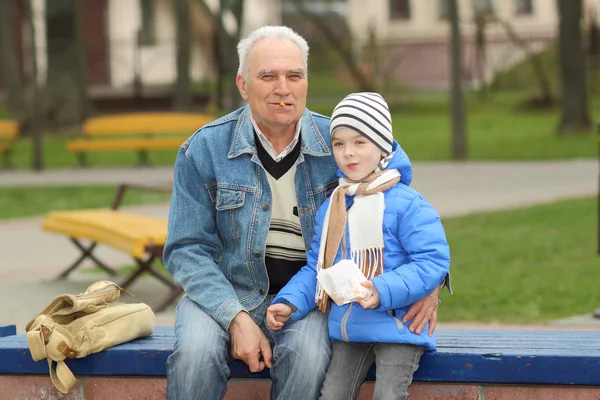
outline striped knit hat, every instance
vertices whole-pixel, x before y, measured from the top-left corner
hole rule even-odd
[[[349,128],[363,135],[371,141],[387,154],[391,154],[393,141],[391,117],[387,103],[379,93],[361,92],[363,93],[353,93],[345,97],[335,108],[331,117],[330,132],[331,136],[337,128]]]

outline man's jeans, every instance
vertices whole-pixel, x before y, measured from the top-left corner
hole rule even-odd
[[[177,306],[175,328],[176,339],[174,352],[167,360],[167,399],[172,400],[188,400],[197,399],[206,400],[221,399],[225,393],[230,372],[228,365],[230,358],[230,335],[195,303],[185,295]],[[270,372],[272,380],[271,399],[284,400],[303,399],[317,399],[319,395],[331,357],[330,341],[328,334],[326,315],[316,310],[311,311],[306,317],[299,321],[287,324],[279,331],[271,331],[265,322],[266,310],[274,296],[268,296],[263,303],[250,312],[250,316],[261,329],[272,345],[273,351],[273,365]]]
[[[424,351],[424,347],[404,344],[370,343],[352,343],[333,341],[333,355],[323,388],[321,399],[326,400],[356,399],[361,385],[374,361],[376,362],[376,378],[374,394],[374,400],[400,400],[408,398],[408,387],[412,381],[413,375],[418,367],[420,358]]]

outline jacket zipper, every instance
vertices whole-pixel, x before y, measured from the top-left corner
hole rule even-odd
[[[349,342],[350,341],[348,337],[346,324],[352,309],[353,303],[350,303],[350,305],[344,315],[342,319],[341,326],[341,331],[342,337],[345,342]]]
[[[398,330],[404,330],[404,327],[402,323],[398,317],[396,317],[395,312],[391,310],[388,312],[393,319],[395,320]]]
[[[347,321],[351,312],[352,308],[352,302],[349,307],[345,313],[342,319],[341,326],[341,331],[342,337],[345,342],[349,342],[347,331]],[[341,260],[347,259],[347,255],[346,235],[347,231],[345,226],[342,234],[341,247]]]

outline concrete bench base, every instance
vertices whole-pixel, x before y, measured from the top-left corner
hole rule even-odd
[[[54,388],[47,376],[37,375],[0,375],[0,400],[40,399],[97,400],[103,399],[118,400],[166,400],[166,379],[157,377],[108,377],[88,376],[78,377],[78,385],[67,395],[63,395]],[[423,400],[511,400],[519,399],[538,400],[558,399],[563,400],[596,400],[600,398],[600,387],[529,385],[486,385],[431,383],[416,382],[409,388],[410,399]],[[269,398],[271,385],[268,379],[231,379],[224,400],[263,400]],[[363,383],[358,400],[371,400],[373,394],[374,382]]]

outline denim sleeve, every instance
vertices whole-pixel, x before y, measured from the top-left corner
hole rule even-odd
[[[311,242],[311,248],[307,253],[307,264],[297,273],[291,279],[280,291],[273,301],[273,303],[289,303],[295,306],[297,309],[291,317],[289,322],[293,322],[303,318],[307,314],[316,307],[315,297],[317,284],[317,273],[316,269],[317,265],[321,236],[322,225],[329,201],[328,199],[318,210],[315,223],[315,233]]]
[[[174,168],[174,181],[168,223],[168,234],[163,257],[165,265],[177,283],[184,289],[185,293],[226,330],[235,316],[244,309],[231,285],[215,261],[223,251],[223,245],[218,236],[216,224],[216,211],[206,188],[207,178],[200,173],[194,161],[187,156],[186,149],[182,148],[178,153]],[[204,170],[209,170],[211,166],[202,166]]]
[[[404,213],[398,219],[398,230],[400,243],[408,253],[410,262],[373,278],[373,282],[380,296],[380,305],[376,310],[385,311],[405,307],[425,297],[441,284],[449,271],[450,261],[449,248],[440,218],[436,210],[425,199],[417,197],[412,202]]]

